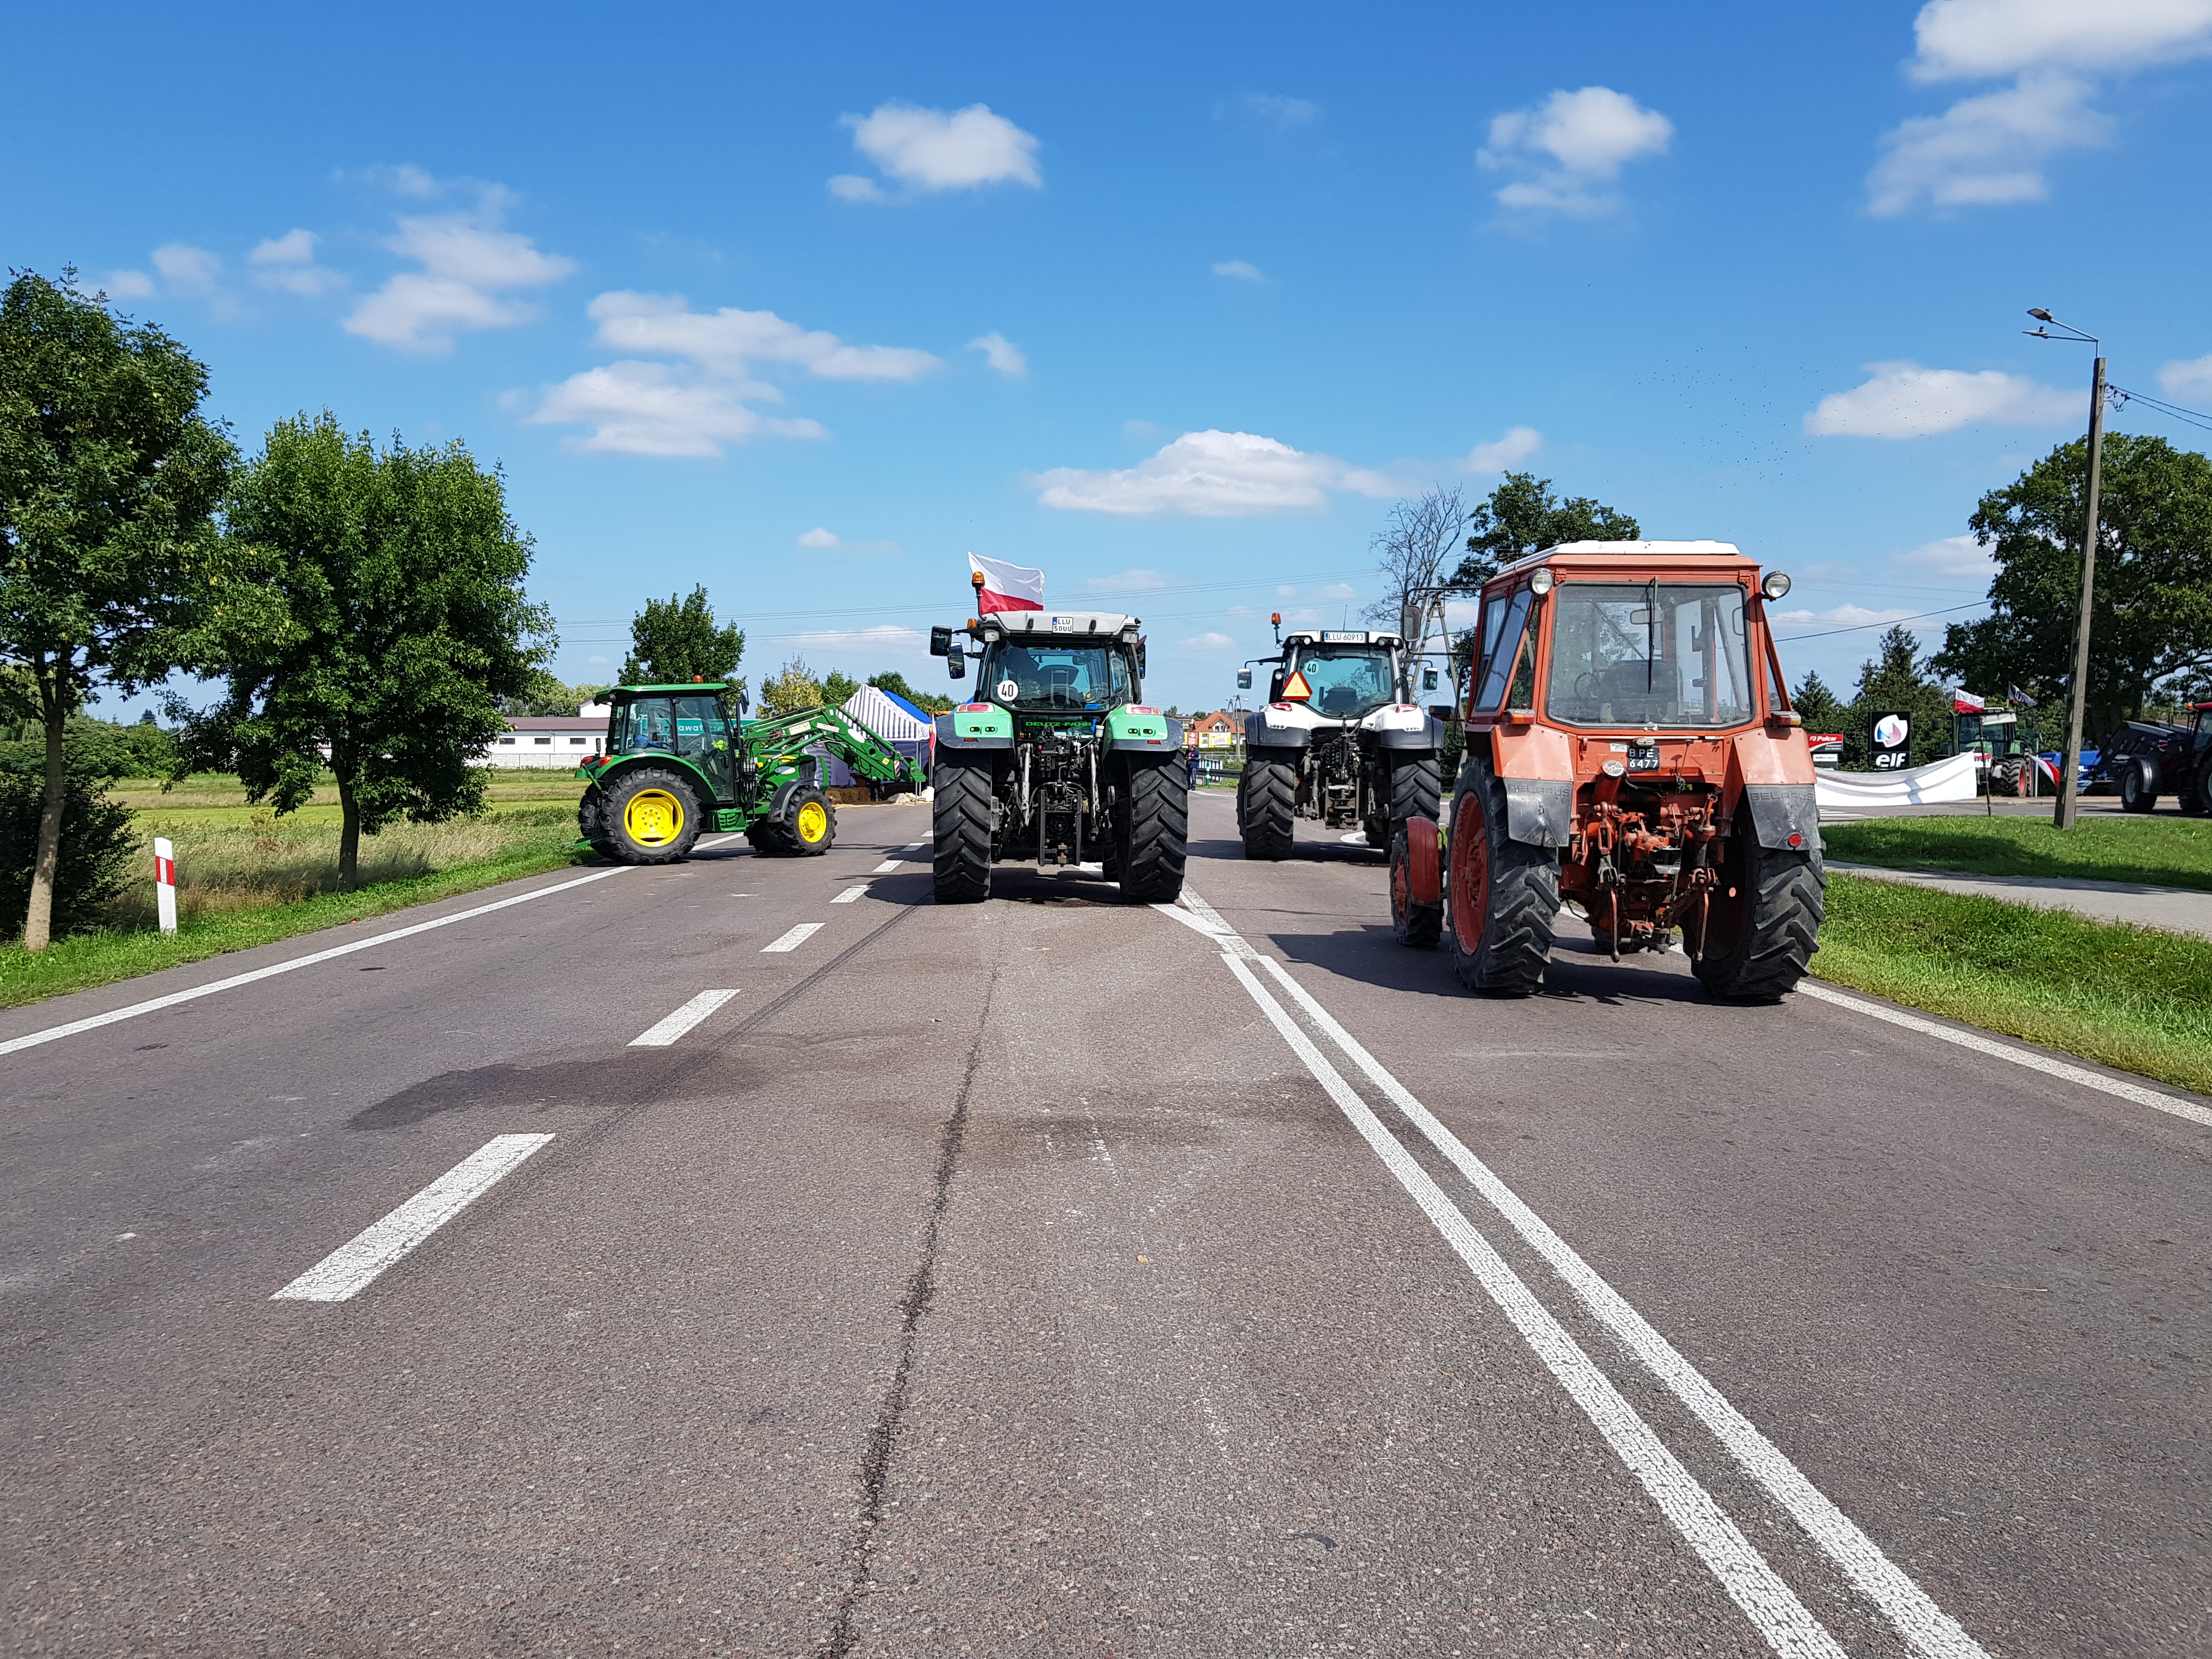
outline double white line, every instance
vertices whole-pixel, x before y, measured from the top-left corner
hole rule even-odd
[[[1384,1125],[1255,970],[1263,969],[1293,1004],[1472,1185],[1476,1192],[1566,1283],[1587,1310],[1704,1424],[1746,1470],[1853,1582],[1923,1659],[1989,1659],[1987,1655],[1612,1287],[1370,1054],[1273,958],[1257,951],[1188,886],[1182,897],[1189,912],[1155,906],[1217,941],[1227,966],[1334,1102],[1466,1263],[1470,1271],[1778,1655],[1840,1656],[1844,1651],[1520,1277]]]

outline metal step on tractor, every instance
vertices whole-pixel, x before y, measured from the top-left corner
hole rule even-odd
[[[931,651],[947,659],[949,677],[958,681],[976,664],[977,698],[937,717],[933,805],[934,892],[939,903],[977,902],[989,897],[994,866],[1002,860],[1033,860],[1041,869],[1097,864],[1131,902],[1170,902],[1182,891],[1186,856],[1188,774],[1181,723],[1140,701],[1146,649],[1137,617],[1113,613],[1004,610],[932,630]]]
[[[1237,817],[1246,858],[1277,861],[1292,854],[1295,820],[1304,817],[1334,829],[1362,829],[1370,848],[1386,854],[1395,826],[1411,817],[1435,817],[1440,802],[1442,722],[1412,701],[1415,671],[1400,635],[1370,631],[1295,632],[1283,641],[1275,615],[1281,652],[1271,666],[1267,706],[1246,716],[1247,757],[1237,790]],[[1437,673],[1432,667],[1419,672],[1424,689],[1434,690]],[[1251,664],[1237,675],[1240,690],[1253,686]]]
[[[1776,1001],[1808,972],[1824,912],[1825,880],[1811,751],[1787,690],[1764,607],[1789,592],[1790,580],[1715,542],[1583,542],[1552,548],[1504,568],[1484,586],[1475,647],[1457,702],[1467,750],[1447,816],[1409,819],[1391,848],[1390,892],[1395,932],[1410,947],[1445,944],[1460,984],[1474,992],[1525,997],[1543,983],[1562,900],[1579,908],[1608,954],[1672,949],[1676,929],[1706,992],[1725,1000]]]
[[[925,783],[921,768],[840,709],[825,707],[747,722],[743,696],[725,686],[696,683],[617,687],[605,696],[611,707],[606,751],[586,760],[576,774],[587,783],[579,806],[579,848],[629,865],[658,865],[683,859],[702,832],[743,832],[757,850],[774,855],[819,856],[834,845],[837,813],[819,777],[822,758],[833,756],[871,784],[920,793]]]

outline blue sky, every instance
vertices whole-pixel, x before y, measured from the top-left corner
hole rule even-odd
[[[251,450],[274,418],[327,406],[351,428],[468,444],[507,472],[513,511],[538,546],[532,587],[561,617],[564,678],[605,678],[641,601],[705,582],[719,611],[744,622],[755,677],[793,653],[858,674],[895,666],[933,690],[925,629],[964,614],[966,550],[1044,568],[1049,600],[1145,616],[1158,701],[1200,708],[1229,699],[1237,661],[1266,648],[1269,609],[1335,624],[1377,593],[1368,544],[1395,495],[1440,480],[1481,495],[1512,464],[1636,514],[1649,536],[1727,538],[1796,577],[1784,664],[1847,683],[1875,635],[1832,629],[1971,605],[1985,584],[1965,533],[1975,500],[2085,423],[2088,350],[2023,338],[2024,307],[2041,304],[2105,337],[2115,382],[2199,409],[2212,405],[2212,313],[2204,306],[2212,0],[1940,0],[1913,6],[1135,7],[1079,15],[1031,7],[585,8],[10,8],[12,161],[0,175],[0,241],[13,268],[78,269],[210,363],[213,404]],[[2191,441],[2136,405],[2113,424]]]

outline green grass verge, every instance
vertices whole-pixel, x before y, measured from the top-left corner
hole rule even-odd
[[[0,945],[0,1007],[13,1006],[283,939],[558,868],[572,861],[573,826],[550,826],[489,859],[452,866],[427,874],[376,884],[349,893],[327,893],[260,908],[225,911],[185,920],[173,936],[135,928],[82,933],[58,941],[43,952],[32,953],[14,944]]]
[[[1814,971],[1822,979],[2202,1093],[2212,1094],[2212,940],[1834,872]]]
[[[2212,820],[2160,814],[2154,816],[2101,815],[2080,819],[2073,831],[2059,832],[2045,818],[1953,816],[1869,819],[1822,827],[1822,838],[1830,859],[1903,868],[2002,875],[2087,878],[2212,890]]]

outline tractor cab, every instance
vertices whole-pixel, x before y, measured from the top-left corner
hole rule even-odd
[[[1269,702],[1298,701],[1328,720],[1354,721],[1398,701],[1400,640],[1396,635],[1361,631],[1294,632],[1281,659],[1271,673]]]
[[[610,759],[643,755],[665,755],[680,758],[703,775],[714,800],[729,801],[738,793],[739,769],[732,738],[738,722],[722,688],[658,685],[617,688],[607,695],[611,706],[606,754]]]

